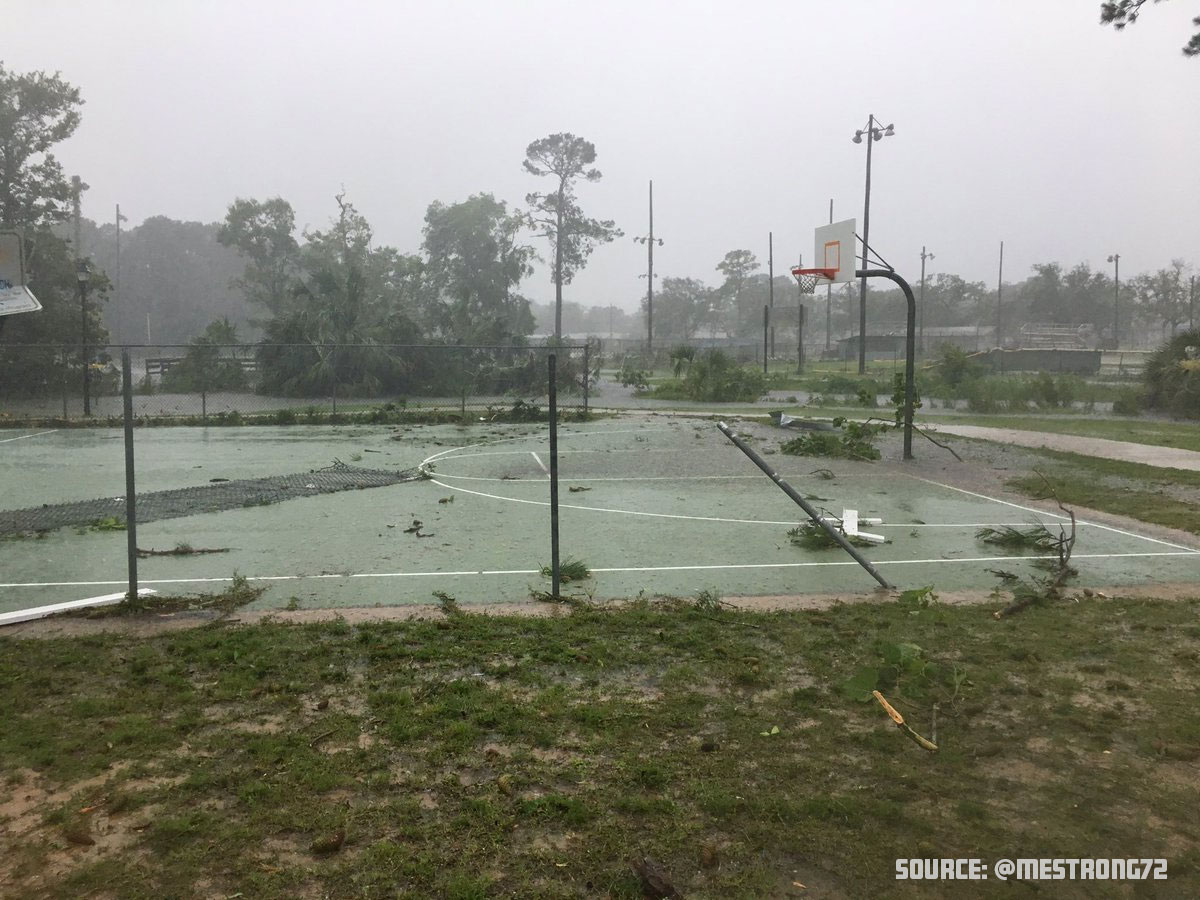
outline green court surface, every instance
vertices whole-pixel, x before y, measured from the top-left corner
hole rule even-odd
[[[434,602],[433,591],[447,592],[463,603],[520,601],[549,586],[538,570],[550,561],[548,443],[545,425],[481,426],[318,426],[138,429],[136,436],[139,491],[163,490],[234,479],[305,472],[341,461],[378,470],[430,465],[432,479],[141,524],[138,535],[141,548],[229,548],[228,553],[141,559],[141,584],[165,594],[219,590],[236,572],[267,588],[256,607],[353,607]],[[561,553],[585,561],[594,577],[566,588],[600,598],[655,594],[694,595],[705,588],[726,597],[869,591],[876,582],[840,550],[807,551],[790,543],[786,532],[804,519],[803,513],[707,420],[631,416],[560,428]],[[902,588],[934,584],[939,590],[986,589],[997,583],[989,568],[1026,573],[1033,557],[1007,554],[976,539],[978,527],[1062,521],[1052,506],[1017,504],[916,477],[900,462],[859,463],[775,455],[766,457],[801,494],[836,517],[849,507],[884,524],[863,527],[890,540],[864,551],[889,581]],[[123,435],[116,428],[0,432],[0,508],[10,509],[123,494]],[[0,540],[0,613],[110,593],[125,586],[126,533],[66,528],[42,536]],[[1082,520],[1073,557],[1081,586],[1200,581],[1200,553],[1188,546]],[[788,435],[760,425],[743,427],[759,450],[771,451]],[[813,473],[824,466],[834,473],[832,480]]]

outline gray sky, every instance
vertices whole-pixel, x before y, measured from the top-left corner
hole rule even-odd
[[[1108,269],[1107,254],[1121,252],[1123,274],[1164,266],[1175,256],[1200,264],[1200,61],[1180,54],[1200,7],[1194,0],[1148,5],[1138,24],[1119,34],[1098,24],[1099,0],[868,0],[748,2],[519,2],[244,0],[28,0],[8,4],[4,64],[17,71],[58,70],[84,93],[83,124],[57,152],[66,169],[90,183],[84,215],[110,221],[117,202],[134,225],[155,213],[186,220],[219,221],[232,198],[281,195],[295,206],[299,223],[324,226],[342,184],[382,242],[415,252],[426,206],[487,190],[512,204],[544,185],[520,168],[527,143],[552,132],[571,131],[596,143],[603,180],[578,189],[585,211],[616,220],[627,236],[599,249],[565,296],[580,303],[635,308],[644,290],[645,250],[630,239],[645,233],[647,180],[655,181],[656,271],[719,281],[714,267],[728,249],[751,248],[766,265],[768,231],[774,231],[778,274],[802,251],[810,262],[813,227],[826,222],[830,197],[840,218],[862,215],[865,147],[849,140],[872,112],[897,131],[874,148],[871,244],[915,282],[922,243],[937,255],[930,267],[995,284],[999,241],[1005,240],[1005,280],[1023,279],[1034,262],[1056,260]],[[543,303],[554,293],[543,267],[523,288]]]

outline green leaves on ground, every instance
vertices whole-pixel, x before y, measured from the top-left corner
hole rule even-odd
[[[881,453],[874,443],[876,437],[885,427],[881,425],[848,421],[839,417],[833,423],[842,430],[833,432],[817,431],[807,432],[780,445],[780,452],[791,455],[854,459],[871,461],[880,459]]]

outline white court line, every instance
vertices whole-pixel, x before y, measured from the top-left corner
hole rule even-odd
[[[1059,519],[1068,520],[1069,516],[1058,513],[1040,510],[950,485],[906,473],[901,473],[916,480],[955,491],[978,498],[983,499],[1039,515],[1048,515]],[[1087,525],[1128,537],[1136,538],[1180,550],[1184,550],[1194,553],[1200,553],[1200,550],[1143,535],[1100,523],[1077,520],[1076,525]]]
[[[550,472],[549,470],[535,451],[530,451],[530,453],[533,457],[548,479],[550,476]]]
[[[5,443],[55,433],[61,429],[54,429],[37,433],[18,436],[19,437],[8,438],[0,440],[0,443]]]
[[[540,574],[541,570],[518,569],[514,570],[481,570],[363,573],[327,573],[312,575],[248,576],[247,581],[256,582],[380,578],[426,578],[480,576],[526,576]],[[843,567],[860,565],[852,559],[786,563],[724,564],[594,568],[595,573],[772,569]],[[994,556],[990,557],[872,560],[875,566],[926,564],[1030,561],[1040,559],[1057,559],[1057,556]],[[1197,556],[1196,551],[1157,551],[1114,553],[1074,554],[1073,559],[1098,559]],[[120,585],[127,584],[126,579],[99,581],[10,583],[0,584],[0,588],[74,587]],[[141,580],[142,585],[225,583],[234,580],[231,576],[216,577]]]
[[[644,517],[736,524],[783,526],[794,526],[802,521],[801,517],[786,521],[745,519],[660,513],[559,503],[560,508]],[[886,523],[879,527],[898,528],[948,528],[1019,527],[1028,526],[1028,522],[1007,523],[928,523],[924,524]],[[530,505],[549,506],[549,501],[507,497],[448,484],[435,478],[430,478],[430,482],[450,490],[503,501]],[[1200,554],[1200,551],[1161,541],[1155,541],[1175,549]],[[1117,530],[1097,523],[1079,521],[1078,525],[1101,528],[1107,530]],[[462,476],[442,476],[440,472],[438,477],[466,477]],[[1033,559],[1037,557],[1004,557]],[[1083,554],[1075,554],[1075,557],[1082,558]],[[1133,537],[1141,537],[1130,533],[1125,533]],[[1155,540],[1150,538],[1142,538],[1149,541]],[[567,479],[572,481],[584,479]],[[544,483],[537,479],[538,484]]]

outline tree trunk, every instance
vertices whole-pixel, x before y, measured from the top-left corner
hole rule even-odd
[[[555,288],[555,339],[561,342],[562,334],[562,266],[563,214],[564,190],[560,183],[557,213],[557,219],[555,241],[555,270],[554,274]]]

